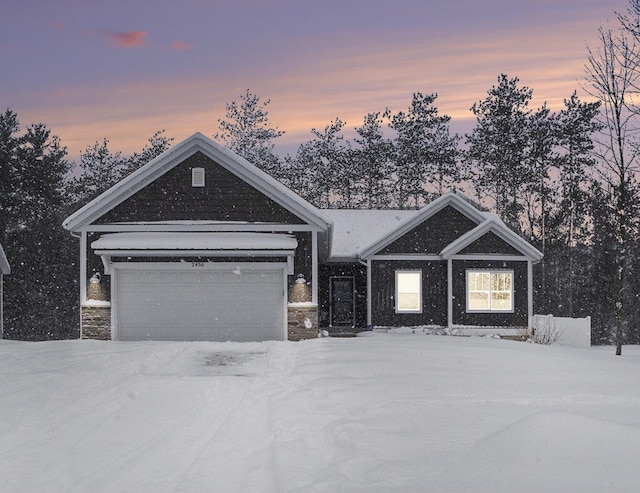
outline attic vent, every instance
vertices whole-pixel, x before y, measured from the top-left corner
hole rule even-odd
[[[197,167],[199,168],[192,168],[192,187],[204,187],[205,185],[205,169],[203,168]]]

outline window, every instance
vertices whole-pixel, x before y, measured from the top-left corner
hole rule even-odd
[[[396,313],[421,313],[422,309],[422,298],[421,294],[422,276],[421,271],[396,271]]]
[[[200,167],[195,167],[197,168],[192,168],[192,187],[204,187],[205,185],[205,169]]]
[[[492,312],[497,311],[504,312],[513,311],[513,271],[467,271],[467,311],[472,312]]]

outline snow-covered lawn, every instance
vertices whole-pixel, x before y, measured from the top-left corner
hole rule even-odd
[[[542,346],[494,339],[400,334],[373,334],[356,338],[264,343],[131,343],[84,341],[33,343],[0,341],[0,493],[110,492],[424,492],[640,492],[640,348],[626,346],[622,357],[615,357],[613,348],[576,349]]]

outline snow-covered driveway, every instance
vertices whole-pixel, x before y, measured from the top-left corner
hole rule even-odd
[[[33,343],[0,341],[0,493],[59,492],[289,492],[456,491],[563,492],[640,491],[640,348],[626,348],[621,359],[609,347],[586,350],[541,346],[484,338],[464,338],[414,335],[372,334],[360,338],[263,343],[191,343],[68,341]]]

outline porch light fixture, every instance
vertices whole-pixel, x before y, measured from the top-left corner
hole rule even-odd
[[[89,280],[89,282],[95,284],[100,283],[101,279],[101,275],[100,274],[96,272],[92,276]]]
[[[312,294],[310,287],[307,282],[303,274],[298,274],[295,280],[290,287],[289,294],[288,298],[290,303],[310,302]]]

